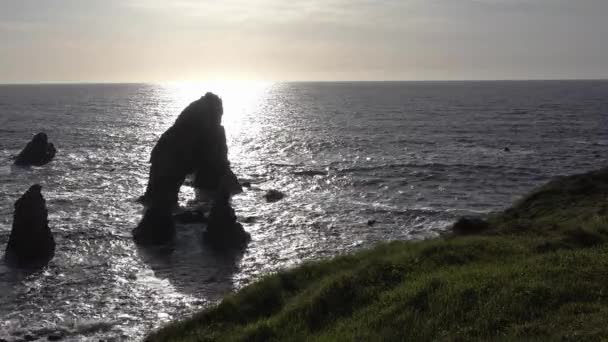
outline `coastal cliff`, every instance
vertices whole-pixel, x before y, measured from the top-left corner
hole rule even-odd
[[[306,263],[296,268],[268,276],[224,299],[219,305],[182,321],[174,323],[148,336],[146,341],[284,341],[313,340],[328,341],[379,340],[522,340],[598,340],[608,335],[608,250],[608,168],[583,174],[555,179],[525,197],[503,212],[485,217],[485,228],[472,234],[448,234],[436,239],[416,242],[404,241],[385,243],[368,250],[319,262]]]

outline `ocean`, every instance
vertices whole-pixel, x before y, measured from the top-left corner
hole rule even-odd
[[[302,263],[363,249],[383,241],[433,238],[445,231],[458,216],[485,214],[505,208],[533,188],[557,176],[605,167],[608,154],[608,81],[490,81],[484,82],[369,82],[315,83],[97,84],[0,85],[0,247],[3,253],[10,232],[14,203],[34,182],[42,185],[57,246],[55,257],[46,268],[35,272],[17,271],[0,262],[0,339],[17,340],[27,335],[44,339],[49,335],[60,335],[69,341],[108,341],[139,340],[149,331],[170,321],[190,315],[264,275]],[[171,253],[136,247],[130,233],[141,217],[143,207],[135,201],[144,192],[147,181],[149,154],[157,139],[173,122],[183,108],[210,90],[223,97],[230,159],[235,175],[253,186],[232,199],[236,214],[253,238],[247,249],[239,255],[220,255],[207,249],[200,240],[202,225],[179,225],[177,239]],[[23,169],[12,166],[12,158],[39,131],[45,131],[58,150],[56,158],[46,166]],[[287,195],[280,202],[268,203],[262,198],[267,189],[278,189]],[[182,186],[180,206],[195,206],[193,188]]]

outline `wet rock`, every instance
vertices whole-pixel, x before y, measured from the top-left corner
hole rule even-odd
[[[138,226],[133,233],[137,235],[136,242],[146,241],[150,243],[154,241],[161,242],[161,237],[168,237],[175,233],[173,224],[169,224],[170,212],[176,207],[179,190],[188,175],[194,174],[193,186],[198,193],[210,193],[215,194],[221,192],[232,194],[242,192],[242,188],[230,167],[224,127],[220,124],[223,113],[223,105],[221,100],[216,94],[208,93],[198,100],[193,102],[182,111],[174,123],[167,131],[163,133],[151,152],[149,179],[145,195],[142,200],[149,208]],[[157,216],[163,219],[161,224],[150,218]]]
[[[375,219],[371,219],[367,221],[367,225],[369,226],[373,226],[376,222],[376,220]]]
[[[207,229],[203,234],[204,241],[215,249],[222,250],[227,250],[244,248],[250,240],[250,234],[243,229],[242,225],[237,222],[235,213],[230,204],[229,196],[223,195],[216,200],[210,212]]]
[[[53,144],[48,142],[47,134],[41,132],[35,135],[32,139],[20,153],[16,158],[14,164],[20,166],[41,166],[50,162],[54,157],[56,153],[56,150]]]
[[[510,152],[511,151],[509,147],[505,147],[504,150],[504,152]]]
[[[272,203],[272,202],[276,202],[284,198],[285,196],[283,193],[277,190],[273,189],[269,190],[265,193],[264,197],[268,203],[269,202]]]
[[[251,182],[247,181],[245,181],[241,183],[241,186],[247,188],[251,188]]]
[[[25,334],[27,335],[24,335],[24,340],[27,341],[34,341],[38,339],[38,338],[33,335],[29,334]]]
[[[5,254],[6,261],[10,264],[19,267],[35,267],[46,264],[53,257],[55,249],[55,242],[48,224],[48,214],[45,200],[41,193],[41,186],[35,183],[16,201],[15,206],[12,229],[10,235]]]
[[[453,233],[460,235],[477,234],[482,232],[488,230],[490,227],[489,223],[482,219],[477,217],[461,217],[452,227]]]

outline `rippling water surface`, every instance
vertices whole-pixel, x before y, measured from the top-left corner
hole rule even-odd
[[[33,183],[41,183],[48,204],[50,225],[58,245],[55,257],[46,269],[32,273],[17,272],[0,263],[0,337],[10,340],[29,334],[43,338],[56,332],[69,340],[138,340],[152,328],[193,313],[263,275],[311,259],[322,258],[370,246],[380,241],[434,237],[460,214],[483,213],[504,208],[523,193],[553,177],[605,166],[608,153],[608,82],[564,82],[297,83],[252,83],[157,85],[38,85],[0,86],[0,245],[3,250],[11,228],[14,201]],[[172,124],[179,111],[210,89],[223,97],[231,161],[236,175],[254,185],[233,199],[235,210],[254,239],[242,255],[216,255],[200,244],[200,225],[179,226],[177,241],[171,253],[138,249],[132,242],[130,232],[140,219],[142,207],[133,201],[143,193],[147,180],[149,152],[162,132]],[[12,167],[10,160],[37,131],[46,131],[58,150],[57,159],[45,166],[26,170]],[[276,203],[266,203],[261,195],[270,188],[282,190],[288,197]],[[193,190],[184,186],[179,198],[183,206],[192,205]],[[369,218],[378,222],[368,227]]]

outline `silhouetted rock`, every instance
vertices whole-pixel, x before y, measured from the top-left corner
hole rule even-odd
[[[505,147],[504,150],[504,152],[510,152],[511,151],[509,147]]]
[[[367,225],[369,226],[373,226],[376,222],[376,220],[375,219],[371,219],[367,221]]]
[[[207,230],[203,234],[204,241],[215,249],[222,250],[244,248],[250,240],[250,234],[243,229],[242,225],[237,222],[235,213],[230,204],[229,196],[224,195],[218,197],[212,206],[208,220]]]
[[[230,169],[225,132],[221,122],[223,111],[222,101],[218,96],[208,92],[204,97],[192,103],[184,109],[175,122],[160,138],[152,150],[150,161],[150,175],[145,197],[147,203],[166,203],[170,205],[177,203],[177,194],[187,175],[194,174],[193,186],[198,190],[211,191],[217,191],[222,177],[232,177],[233,188],[229,189],[232,194],[242,191],[235,176]]]
[[[43,133],[37,133],[15,159],[15,164],[19,166],[41,166],[50,162],[54,157],[56,153],[56,150],[53,144],[48,142],[47,134]]]
[[[144,217],[134,232],[138,237],[135,241],[157,241],[159,236],[170,236],[174,230],[173,226],[165,222],[177,204],[179,190],[188,175],[193,174],[194,178],[192,183],[197,193],[205,193],[216,194],[221,191],[231,194],[240,193],[242,189],[237,178],[230,168],[225,132],[221,122],[223,107],[221,99],[216,94],[208,93],[200,99],[193,102],[183,110],[174,123],[167,131],[163,133],[151,152],[149,181],[143,201],[150,209],[146,210]],[[150,215],[163,217],[163,225],[158,225],[156,221],[146,217]],[[146,233],[148,224],[152,225],[150,229],[151,238],[142,238]],[[166,232],[160,233],[163,228]]]
[[[488,230],[490,227],[489,223],[482,219],[477,217],[461,217],[452,227],[453,232],[460,235],[476,234]]]
[[[163,207],[159,208],[151,207],[145,210],[144,216],[137,227],[132,232],[136,243],[144,245],[158,245],[173,242],[175,235],[175,227],[171,210],[170,208]]]
[[[277,190],[273,189],[271,189],[266,192],[264,196],[267,202],[276,202],[284,198],[285,196],[283,193]]]
[[[15,207],[12,229],[6,249],[5,258],[8,263],[19,267],[38,266],[46,264],[53,257],[55,249],[55,242],[48,226],[48,214],[44,198],[41,193],[41,186],[35,183],[15,202],[14,209]]]

